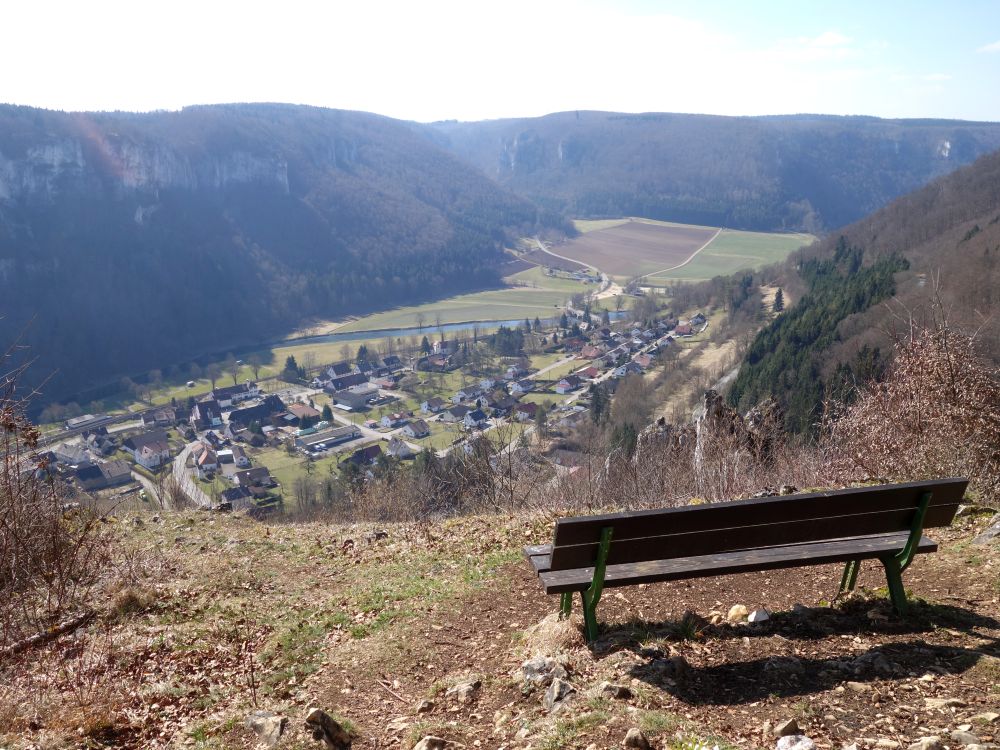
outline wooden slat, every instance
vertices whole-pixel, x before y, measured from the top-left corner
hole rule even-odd
[[[555,546],[595,543],[600,539],[601,528],[614,526],[614,539],[621,540],[687,532],[821,518],[837,515],[845,516],[854,514],[915,508],[922,493],[932,491],[931,506],[959,504],[969,480],[957,478],[877,486],[722,503],[700,506],[629,512],[557,520],[554,537]],[[837,510],[831,514],[831,505]]]
[[[764,524],[750,524],[743,526],[620,540],[613,536],[608,558],[609,566],[647,561],[689,557],[784,545],[893,533],[909,529],[916,509],[909,508],[884,512],[847,515],[831,515],[826,517]],[[578,569],[592,565],[597,556],[598,544],[582,544],[569,546],[553,546],[550,565],[553,571]],[[930,507],[925,516],[925,526],[929,528],[949,524],[957,509],[955,505]],[[831,504],[827,510],[834,514],[838,508]]]
[[[891,534],[861,538],[765,548],[709,555],[608,566],[604,584],[605,588],[673,580],[714,576],[746,572],[779,569],[848,561],[854,559],[870,559],[903,548],[907,534]],[[590,585],[593,575],[593,567],[574,570],[542,572],[540,578],[546,594],[584,590]],[[924,535],[916,552],[925,553],[936,551],[938,544]]]

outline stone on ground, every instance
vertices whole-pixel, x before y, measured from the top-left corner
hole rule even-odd
[[[551,683],[543,698],[543,704],[546,710],[551,712],[560,708],[566,699],[575,692],[575,688],[569,683],[559,678],[554,678]]]
[[[739,604],[735,604],[728,610],[727,619],[730,622],[742,622],[748,617],[749,611],[746,606]]]
[[[288,718],[268,711],[257,711],[246,718],[245,725],[255,733],[261,742],[269,747],[275,747],[284,733],[288,723]]]
[[[773,728],[773,733],[775,737],[782,737],[790,735],[796,735],[800,733],[800,729],[796,719],[792,718],[780,722]]]
[[[779,738],[776,744],[776,750],[814,750],[815,746],[814,742],[809,737],[799,734],[787,735]]]
[[[439,737],[429,735],[422,738],[417,744],[413,746],[412,750],[443,750],[448,745],[447,740]]]
[[[474,677],[460,682],[447,689],[445,696],[455,700],[461,704],[466,704],[472,701],[475,697],[482,684],[480,678]]]
[[[919,739],[908,747],[908,750],[944,750],[944,748],[939,737],[937,736],[926,736]]]
[[[637,728],[634,727],[629,729],[622,743],[624,748],[634,748],[638,750],[650,750],[650,744],[647,738],[643,732]]]
[[[972,733],[967,731],[955,730],[950,733],[950,739],[955,743],[962,745],[978,745],[981,741],[979,737]]]
[[[753,610],[748,616],[748,621],[752,623],[759,623],[764,622],[770,619],[771,615],[767,609],[762,608]]]
[[[349,750],[352,742],[352,737],[339,723],[323,710],[317,707],[308,708],[305,724],[307,730],[311,732],[314,739],[324,742],[326,746],[332,750]]]

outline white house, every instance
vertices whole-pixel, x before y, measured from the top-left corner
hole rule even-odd
[[[171,453],[165,430],[155,430],[150,432],[128,438],[123,444],[123,448],[131,454],[136,462],[148,469],[153,469],[171,460]]]
[[[530,392],[534,389],[535,385],[534,381],[527,379],[523,379],[512,383],[510,386],[510,393],[513,395],[521,395]]]
[[[387,452],[389,455],[399,459],[405,459],[413,457],[416,452],[404,441],[395,436],[390,439],[387,448]]]
[[[380,421],[380,426],[387,429],[396,428],[406,423],[406,419],[403,414],[396,413],[388,414],[383,416]]]
[[[437,396],[430,398],[421,403],[420,407],[422,412],[427,413],[437,413],[447,406],[447,402],[441,398]]]
[[[402,428],[402,433],[408,437],[416,439],[425,437],[430,434],[430,429],[427,423],[420,418],[409,423]]]
[[[259,386],[254,382],[248,381],[241,384],[213,389],[211,393],[211,398],[215,400],[221,408],[230,408],[235,405],[244,401],[258,397],[260,393]]]
[[[463,419],[463,424],[467,429],[480,428],[488,423],[488,416],[480,409],[476,409],[466,413]]]

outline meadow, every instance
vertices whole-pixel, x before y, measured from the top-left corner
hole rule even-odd
[[[797,233],[764,233],[723,229],[717,237],[688,263],[679,268],[647,277],[644,282],[654,286],[661,286],[673,281],[701,281],[720,275],[728,275],[743,270],[756,269],[783,260],[789,253],[816,240],[812,235]]]

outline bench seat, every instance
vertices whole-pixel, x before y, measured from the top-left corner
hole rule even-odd
[[[877,558],[903,550],[909,535],[906,531],[807,543],[782,545],[706,555],[607,566],[604,581],[604,588],[732,574],[751,571],[779,569]],[[592,586],[594,567],[555,571],[550,571],[551,545],[534,545],[525,548],[524,552],[541,581],[545,594],[582,591]],[[923,535],[914,552],[928,553],[937,551],[937,543]]]
[[[581,594],[586,638],[591,643],[599,633],[596,611],[603,588],[846,562],[837,596],[854,590],[862,560],[878,560],[884,568],[893,609],[904,615],[907,605],[902,575],[917,554],[937,551],[937,544],[922,534],[925,529],[946,527],[953,521],[969,480],[960,477],[851,488],[793,495],[556,519],[552,544],[528,546],[524,551],[546,594],[560,594],[560,614],[569,616],[574,592]]]

